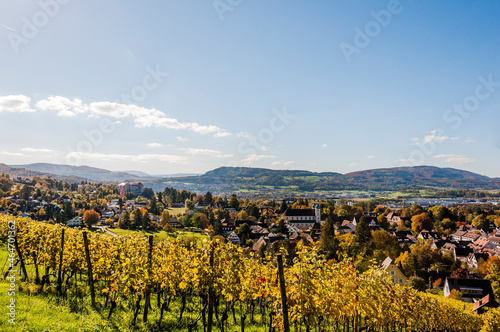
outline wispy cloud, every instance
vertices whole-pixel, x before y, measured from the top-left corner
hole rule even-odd
[[[459,165],[472,163],[476,161],[475,160],[471,158],[461,155],[446,154],[443,154],[439,155],[433,156],[433,158],[442,159],[447,163]]]
[[[321,147],[326,148],[327,148],[327,144],[325,143],[326,144],[322,144]]]
[[[241,160],[242,163],[248,165],[250,165],[258,161],[275,158],[277,156],[271,155],[265,155],[251,154],[247,154],[245,158]]]
[[[151,148],[158,148],[163,147],[163,144],[159,143],[148,143],[145,145]]]
[[[464,143],[477,143],[477,140],[474,139],[470,137],[467,137],[464,141]]]
[[[21,149],[21,151],[25,152],[40,153],[51,153],[58,152],[60,151],[50,149],[42,148],[35,148],[26,147]]]
[[[439,134],[437,130],[432,130],[426,135],[421,139],[417,137],[413,137],[411,140],[411,145],[418,145],[423,142],[423,143],[427,143],[434,142],[441,143],[450,140],[457,140],[460,138],[458,137],[451,137],[444,135]]]
[[[276,166],[285,167],[293,165],[297,162],[293,161],[290,161],[284,162],[275,161],[271,163],[272,166]]]
[[[376,156],[372,155],[368,155],[367,158],[370,159],[376,158]]]
[[[21,153],[17,152],[12,152],[1,150],[0,151],[0,155],[11,156],[25,156]]]
[[[193,155],[207,155],[219,158],[230,158],[234,156],[231,154],[224,154],[220,151],[211,149],[193,148],[186,148],[184,149],[179,149],[183,151],[184,151],[188,154]]]
[[[354,162],[348,164],[349,167],[353,167],[358,166],[358,163]]]
[[[172,164],[185,164],[188,162],[188,158],[183,156],[160,154],[144,154],[134,155],[114,154],[92,153],[74,152],[70,152],[67,157],[68,160],[87,160],[110,161],[120,161],[139,162],[143,163],[147,162],[158,161],[164,162]]]
[[[0,24],[0,26],[11,31],[16,32],[18,32],[14,29],[9,27],[2,24]]]
[[[189,141],[189,139],[184,137],[178,137],[180,136],[176,137],[176,139],[180,141],[185,142]]]

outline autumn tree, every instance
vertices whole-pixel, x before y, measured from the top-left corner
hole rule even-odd
[[[85,225],[89,228],[93,225],[97,224],[100,220],[100,214],[93,210],[86,210],[83,216],[83,221]]]
[[[477,229],[484,229],[489,227],[489,221],[485,218],[483,214],[481,214],[477,216],[472,220],[472,226],[476,228]]]
[[[399,257],[394,262],[401,265],[404,271],[407,276],[413,275],[415,272],[415,261],[413,256],[407,251],[401,253]]]
[[[487,274],[486,279],[490,280],[493,291],[494,292],[495,298],[499,299],[500,297],[500,258],[494,256],[490,256],[486,263],[488,273]]]
[[[170,220],[170,216],[169,211],[165,209],[162,213],[161,218],[160,224],[162,229],[167,231],[171,229]]]
[[[411,227],[414,234],[418,234],[419,233],[423,230],[432,230],[433,226],[433,221],[426,213],[423,213],[416,215],[411,218]]]

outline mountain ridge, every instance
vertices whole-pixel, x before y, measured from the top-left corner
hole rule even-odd
[[[77,166],[43,163],[36,163],[25,165],[10,165],[0,164],[0,171],[15,177],[50,177],[60,180],[74,182],[87,181],[116,183],[126,181],[142,181],[146,187],[159,191],[167,186],[195,191],[210,191],[225,192],[243,190],[265,191],[274,190],[307,191],[363,190],[386,191],[397,191],[402,188],[415,187],[434,187],[439,188],[500,190],[500,178],[493,178],[464,170],[446,167],[428,166],[399,167],[371,169],[342,174],[335,172],[316,172],[305,170],[278,170],[265,168],[247,167],[236,167],[222,166],[198,175],[173,175],[169,177],[156,177],[140,171],[115,172],[104,169],[87,166]]]

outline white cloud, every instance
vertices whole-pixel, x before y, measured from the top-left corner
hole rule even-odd
[[[221,152],[216,150],[207,149],[193,148],[189,148],[185,149],[181,149],[184,150],[187,154],[196,155],[221,155]]]
[[[188,154],[193,155],[208,155],[219,158],[230,158],[234,156],[231,154],[223,154],[221,151],[209,149],[193,148],[186,148],[184,149],[179,149],[183,151],[184,151]]]
[[[35,112],[35,110],[30,107],[31,98],[23,95],[11,95],[7,96],[0,96],[0,112],[24,113],[27,112]]]
[[[17,152],[10,152],[1,150],[0,153],[0,155],[13,156],[25,156],[21,153]]]
[[[148,143],[145,145],[151,148],[159,148],[163,146],[163,144],[159,143]]]
[[[467,137],[464,141],[464,143],[475,143],[478,142],[474,139],[470,137]]]
[[[239,132],[235,135],[238,137],[243,138],[248,138],[252,136],[250,133],[244,132]]]
[[[326,142],[325,144],[322,144],[323,149],[324,148],[328,147],[327,146]]]
[[[442,154],[443,155],[439,155],[433,156],[433,158],[442,159],[444,159],[445,162],[458,165],[467,164],[475,162],[475,160],[471,158],[462,155]]]
[[[179,136],[175,138],[178,140],[184,142],[189,141],[189,139],[184,137],[179,137]]]
[[[281,166],[285,167],[290,166],[296,163],[295,161],[291,161],[283,162],[275,161],[270,165],[275,166]]]
[[[76,152],[72,152],[67,155],[66,160],[84,160],[88,159],[102,161],[120,161],[139,162],[143,163],[144,162],[160,161],[173,164],[186,164],[189,158],[182,156],[159,154],[147,154],[131,155],[113,154],[91,153]]]
[[[48,153],[57,152],[59,151],[49,149],[41,148],[33,148],[28,147],[20,149],[24,152],[28,152],[43,153]]]
[[[373,155],[372,155],[367,156],[368,159],[372,159],[377,157]]]
[[[418,145],[423,142],[423,143],[427,143],[434,142],[441,143],[450,140],[457,140],[460,138],[458,137],[450,137],[442,134],[442,130],[438,130],[436,129],[431,131],[421,139],[417,137],[413,137],[411,140],[411,145],[415,145],[414,146]]]
[[[160,127],[177,130],[188,130],[205,135],[209,134],[215,137],[226,137],[233,134],[215,125],[205,125],[194,122],[181,122],[175,118],[169,117],[162,111],[152,108],[151,109],[130,104],[125,104],[106,101],[85,104],[79,99],[75,99],[71,100],[61,96],[51,96],[46,99],[38,101],[35,105],[37,110],[46,111],[56,111],[58,116],[72,117],[81,114],[86,113],[91,117],[105,116],[119,120],[129,118],[133,120],[136,127],[141,128],[156,127]],[[30,108],[31,98],[23,95],[11,95],[7,96],[0,96],[0,112],[35,112],[36,110]]]
[[[449,137],[444,135],[440,136],[436,135],[437,134],[437,130],[432,130],[429,135],[424,136],[423,142],[443,142],[449,139]]]
[[[347,165],[350,167],[354,167],[358,165],[358,163],[354,162],[350,163]]]
[[[258,161],[275,158],[275,156],[273,155],[265,155],[251,154],[247,154],[245,158],[240,161],[243,163],[249,165],[254,163]]]
[[[57,116],[70,117],[75,116],[78,114],[84,113],[88,111],[88,106],[83,104],[82,100],[76,98],[72,101],[67,98],[59,96],[50,96],[48,99],[39,101],[36,103],[35,107],[40,110],[45,111],[57,111]]]

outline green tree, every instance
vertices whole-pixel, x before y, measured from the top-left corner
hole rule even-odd
[[[149,212],[145,209],[141,209],[140,214],[142,214],[141,218],[142,220],[142,228],[145,229],[149,229],[151,226],[151,220]]]
[[[287,235],[287,228],[283,219],[280,218],[277,225],[276,232],[279,233]]]
[[[244,223],[238,228],[237,233],[240,238],[240,243],[246,243],[250,236],[251,230],[248,224]]]
[[[288,206],[285,200],[283,199],[281,204],[280,206],[279,213],[282,214],[288,209]]]
[[[136,210],[132,212],[131,216],[133,221],[132,222],[131,229],[136,229],[141,226],[142,226],[142,215],[140,211],[138,210]]]
[[[154,196],[150,199],[150,203],[149,208],[150,212],[154,215],[158,215],[158,210],[156,197]]]
[[[323,250],[325,251],[327,259],[338,259],[337,254],[338,249],[339,251],[339,241],[336,236],[335,231],[335,227],[333,219],[329,215],[325,222],[321,227],[320,243]]]
[[[419,291],[425,291],[427,287],[425,280],[423,278],[416,276],[411,276],[409,280],[410,282],[411,287]]]
[[[229,202],[229,207],[233,208],[237,210],[239,209],[240,203],[236,195],[237,194],[232,194],[230,199]]]
[[[204,197],[204,201],[205,205],[211,205],[213,202],[213,197],[209,190],[205,195]]]
[[[362,216],[357,224],[355,232],[355,240],[358,244],[363,245],[368,245],[372,239],[371,230],[365,217],[363,216]]]
[[[128,210],[125,210],[123,213],[122,217],[122,221],[120,225],[120,228],[127,229],[129,229],[131,225],[131,223],[130,214]]]
[[[154,196],[154,193],[152,189],[150,188],[144,188],[142,194],[143,197],[150,199]]]

